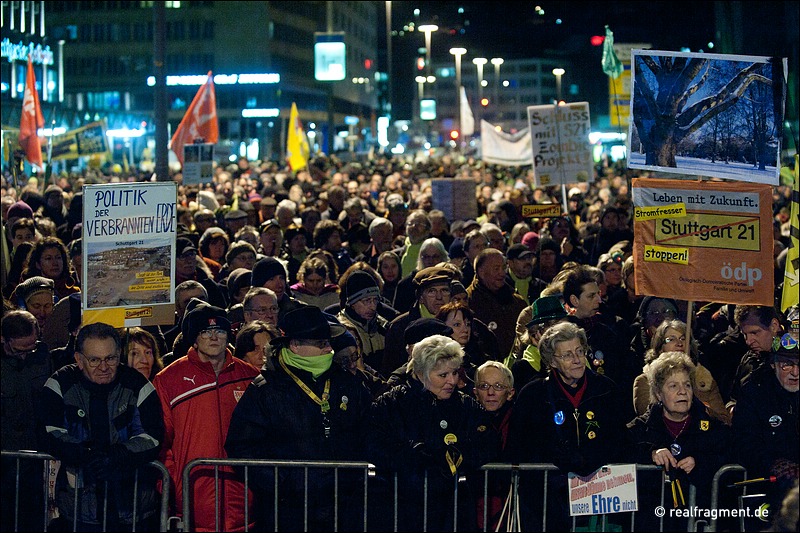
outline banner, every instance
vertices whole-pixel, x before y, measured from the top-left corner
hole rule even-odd
[[[532,164],[531,153],[531,138],[528,128],[513,134],[499,131],[491,124],[481,119],[481,158],[486,163],[508,166],[523,166]]]
[[[201,85],[174,134],[170,142],[170,147],[182,165],[184,156],[183,145],[192,144],[197,140],[201,139],[205,142],[214,144],[218,142],[218,125],[215,90],[212,71],[208,71],[206,83]]]
[[[633,178],[632,183],[634,210],[634,257],[636,294],[697,301],[774,306],[774,276],[772,212],[772,194],[770,186],[743,182],[705,182],[640,178]]]
[[[790,306],[797,306],[800,301],[800,187],[798,183],[800,179],[800,158],[795,153],[793,184],[791,199],[790,220],[790,244],[786,259],[782,292],[781,311],[785,312]]]
[[[110,157],[110,149],[106,132],[107,127],[105,119],[91,123],[52,138],[52,160],[59,160],[76,159],[80,157],[85,157],[97,154],[106,154]]]
[[[307,167],[310,150],[308,143],[302,124],[299,119],[298,111],[294,101],[291,108],[288,128],[287,145],[287,161],[292,171],[297,171]]]
[[[589,141],[591,126],[588,102],[578,102],[558,106],[552,105],[531,106],[527,108],[533,158],[533,164],[536,187],[587,182],[592,181],[594,177],[592,146]]]
[[[41,144],[38,135],[38,129],[44,127],[44,120],[36,87],[36,81],[32,63],[32,57],[28,56],[26,81],[22,108],[20,121],[19,144],[25,153],[25,157],[31,164],[36,166],[40,169],[44,168],[42,156]]]
[[[474,127],[474,116],[471,110],[466,94],[465,88],[461,85],[460,90],[460,132],[463,137],[474,135],[475,130]]]
[[[779,185],[779,171],[786,86],[784,77],[788,67],[787,60],[778,58],[637,50],[633,50],[631,64],[633,84],[628,142],[628,167],[674,173],[715,177],[775,185]]]
[[[587,476],[579,476],[574,473],[568,473],[569,508],[571,516],[598,515],[625,512],[633,512],[638,510],[638,500],[636,480],[636,464],[616,464],[604,466]]]
[[[84,185],[83,221],[82,280],[86,280],[82,292],[83,324],[103,322],[118,328],[146,325],[174,324],[175,250],[177,221],[176,212],[177,185],[173,182]]]

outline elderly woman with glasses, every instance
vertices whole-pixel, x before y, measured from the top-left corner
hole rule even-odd
[[[560,322],[547,329],[542,335],[538,345],[543,365],[548,369],[547,378],[532,381],[520,391],[512,416],[509,434],[508,451],[513,463],[554,463],[559,470],[557,474],[549,476],[547,511],[547,530],[569,530],[567,491],[567,472],[573,472],[584,476],[590,474],[605,464],[616,462],[624,457],[623,438],[625,425],[619,392],[614,382],[588,368],[586,362],[589,347],[585,330],[570,322]],[[533,498],[527,506],[534,515],[528,517],[527,523],[541,523],[541,476],[535,473],[534,478],[521,480]]]
[[[695,367],[695,385],[694,394],[697,398],[707,409],[710,415],[728,425],[731,425],[731,415],[725,406],[718,384],[707,368],[698,362],[698,346],[695,339],[687,340],[687,325],[681,320],[669,320],[661,323],[657,328],[653,335],[650,348],[645,355],[645,365],[650,363],[666,352],[685,352],[688,345],[690,358]],[[634,406],[637,416],[645,414],[652,400],[647,373],[643,372],[634,380],[633,397]]]
[[[408,366],[409,380],[380,396],[375,402],[371,413],[368,446],[370,459],[379,469],[379,479],[384,483],[386,512],[379,514],[387,519],[387,528],[396,519],[400,531],[422,531],[424,523],[430,531],[475,530],[474,506],[459,507],[459,524],[453,524],[454,489],[461,474],[467,474],[468,484],[471,472],[493,459],[497,449],[497,436],[485,411],[476,400],[457,389],[463,357],[463,350],[457,341],[442,335],[432,335],[414,345]],[[401,515],[394,517],[394,508],[402,510]]]
[[[708,507],[710,503],[711,483],[714,474],[726,461],[730,434],[728,428],[720,421],[709,415],[705,406],[695,397],[696,383],[696,366],[685,352],[669,351],[662,353],[645,367],[651,401],[648,411],[629,423],[627,427],[634,459],[638,463],[662,466],[670,483],[665,500],[679,507],[689,502],[689,484],[697,488],[697,504],[701,507]],[[676,530],[680,524],[669,524],[665,522],[665,530]],[[644,473],[642,484],[650,477],[649,473]],[[649,491],[641,491],[646,499]],[[652,508],[657,504],[654,500],[648,508]]]

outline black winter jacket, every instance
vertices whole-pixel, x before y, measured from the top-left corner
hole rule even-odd
[[[508,450],[514,463],[552,463],[565,473],[574,472],[580,475],[587,475],[603,465],[620,461],[624,456],[624,434],[625,424],[619,393],[615,385],[610,379],[587,370],[584,376],[586,389],[576,410],[556,381],[558,377],[552,372],[545,379],[537,379],[524,386],[515,403],[509,434]]]

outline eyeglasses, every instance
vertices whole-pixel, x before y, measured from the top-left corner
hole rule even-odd
[[[451,296],[451,288],[439,288],[431,287],[433,288],[428,288],[424,290],[424,294],[429,297],[434,296]]]
[[[205,339],[209,339],[215,336],[220,337],[227,337],[228,333],[225,329],[219,328],[211,328],[203,330],[199,333],[199,337]]]
[[[685,335],[681,335],[680,337],[669,336],[664,338],[664,343],[671,343],[677,341],[681,342],[685,342],[686,341],[686,337]]]
[[[99,367],[102,363],[106,363],[110,367],[115,367],[119,364],[120,360],[119,355],[111,355],[105,358],[91,357],[81,354],[86,360],[89,367],[94,368]]]
[[[197,251],[195,250],[188,250],[176,256],[180,259],[188,259],[193,258],[197,255]]]
[[[490,384],[486,382],[482,382],[477,384],[476,383],[476,388],[481,390],[486,391],[490,388],[494,389],[496,391],[501,392],[509,389],[510,387],[502,383],[498,383]]]
[[[579,360],[584,358],[586,354],[584,348],[579,348],[574,352],[568,352],[560,355],[556,354],[555,357],[561,360],[572,360],[577,359]]]
[[[298,344],[312,346],[319,349],[323,349],[331,347],[329,339],[320,340],[304,339],[295,341],[298,343]]]
[[[789,370],[793,368],[798,367],[798,362],[796,361],[776,361],[776,365],[779,369],[784,371]]]
[[[279,312],[279,306],[267,306],[269,307],[245,308],[246,311],[261,315],[270,314],[275,314]]]
[[[15,357],[19,359],[24,359],[38,351],[43,343],[37,340],[33,348],[26,350],[17,350],[11,345],[10,341],[6,341],[6,354],[11,357]]]

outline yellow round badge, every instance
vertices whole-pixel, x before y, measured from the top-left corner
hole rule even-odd
[[[447,445],[455,444],[457,441],[457,437],[455,434],[449,433],[445,435],[444,439],[444,443]]]

